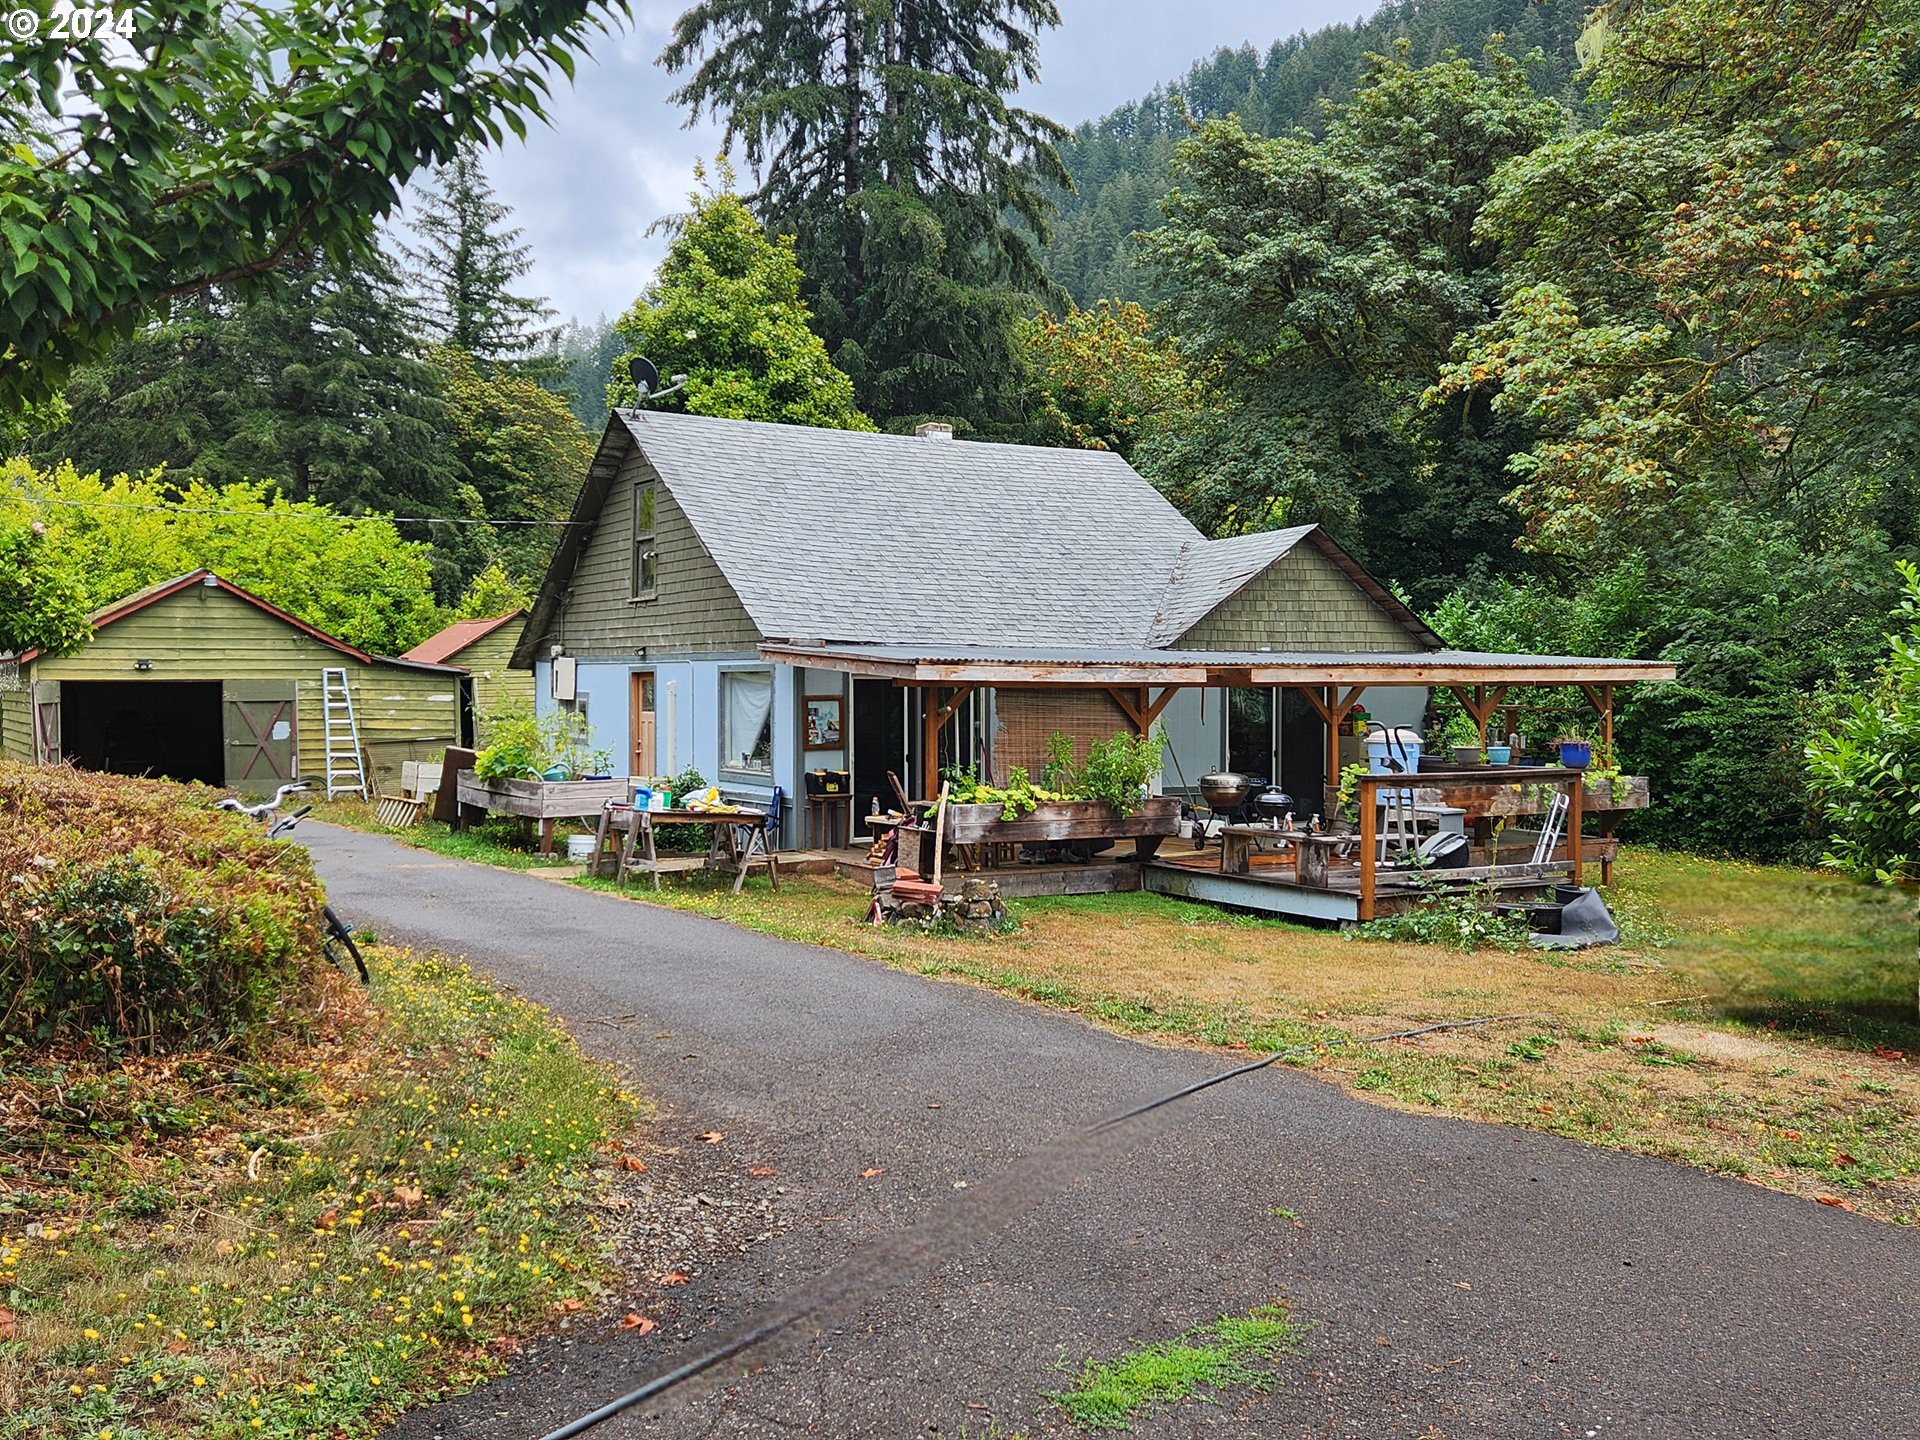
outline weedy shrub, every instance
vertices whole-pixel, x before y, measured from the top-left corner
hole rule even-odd
[[[245,817],[212,808],[218,794],[207,788],[0,762],[0,1035],[37,1044],[86,1037],[148,1053],[226,1044],[313,991],[303,981],[318,960],[323,893],[303,850],[266,839],[264,830]]]

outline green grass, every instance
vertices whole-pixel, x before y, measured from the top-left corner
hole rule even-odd
[[[1632,847],[1621,861],[1623,904],[1638,910],[1654,907],[1664,919],[1665,941],[1659,957],[1682,986],[1706,992],[1705,1013],[1733,1026],[1776,1031],[1857,1048],[1912,1048],[1915,1040],[1915,897],[1911,891],[1866,886],[1823,871],[1761,865]]]
[[[588,1060],[544,1011],[486,986],[461,965],[375,949],[372,1005],[342,984],[331,1005],[339,1030],[284,1047],[272,1066],[248,1076],[218,1055],[145,1063],[126,1098],[103,1090],[95,1108],[164,1101],[182,1117],[167,1133],[149,1126],[108,1143],[91,1138],[86,1115],[23,1125],[28,1106],[12,1106],[0,1149],[46,1154],[32,1212],[0,1210],[0,1307],[10,1310],[14,1334],[0,1346],[0,1436],[76,1440],[373,1434],[404,1408],[445,1396],[497,1371],[519,1336],[596,1293],[612,1259],[598,1218],[611,1171],[603,1153],[632,1127],[639,1107],[610,1071]],[[67,1093],[87,1073],[84,1055],[0,1071],[13,1098]]]
[[[1262,1306],[1242,1316],[1227,1316],[1177,1337],[1106,1360],[1088,1359],[1072,1387],[1043,1395],[1084,1430],[1127,1430],[1146,1407],[1171,1405],[1196,1396],[1217,1400],[1217,1392],[1238,1386],[1264,1393],[1278,1383],[1272,1362],[1282,1355],[1296,1353],[1300,1328],[1280,1306]]]

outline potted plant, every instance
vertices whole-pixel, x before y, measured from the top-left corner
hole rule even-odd
[[[1592,762],[1593,748],[1582,727],[1576,723],[1558,738],[1556,742],[1560,764],[1569,768],[1584,769]]]

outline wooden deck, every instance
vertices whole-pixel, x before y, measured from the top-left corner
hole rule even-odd
[[[1325,888],[1299,884],[1291,854],[1253,853],[1247,874],[1222,874],[1217,845],[1196,853],[1182,844],[1168,846],[1142,868],[1143,889],[1279,916],[1351,922],[1361,918],[1361,867],[1351,858],[1331,858]],[[1516,863],[1420,874],[1381,869],[1374,872],[1373,896],[1375,916],[1398,914],[1416,907],[1438,884],[1478,894],[1496,893],[1501,901],[1518,901],[1550,896],[1553,886],[1570,878],[1571,864],[1561,860],[1540,868]]]

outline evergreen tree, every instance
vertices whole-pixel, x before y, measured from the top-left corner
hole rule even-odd
[[[402,247],[431,337],[487,363],[522,358],[540,342],[542,326],[555,315],[544,299],[513,294],[509,288],[531,270],[530,247],[520,243],[521,228],[504,226],[512,208],[496,200],[482,168],[477,147],[468,142],[423,190],[412,223],[420,242]]]
[[[1367,73],[1368,53],[1390,53],[1403,41],[1414,66],[1436,64],[1454,50],[1473,55],[1495,33],[1505,36],[1504,53],[1517,58],[1536,92],[1582,108],[1574,45],[1589,7],[1563,0],[1390,0],[1366,19],[1276,41],[1262,57],[1250,47],[1219,51],[1194,65],[1184,77],[1073,131],[1059,151],[1076,188],[1053,196],[1060,210],[1054,238],[1043,251],[1048,274],[1084,307],[1103,297],[1155,300],[1164,297],[1156,273],[1139,263],[1135,234],[1160,227],[1159,201],[1167,193],[1174,148],[1193,122],[1236,116],[1249,133],[1280,137],[1299,127],[1321,134],[1328,123],[1329,107],[1348,102]]]
[[[1015,325],[1047,284],[1028,237],[1045,236],[1051,208],[1046,186],[1066,184],[1053,145],[1064,133],[1049,120],[1007,103],[1007,96],[1037,74],[1036,31],[1059,22],[1053,0],[703,0],[683,15],[662,60],[671,72],[691,72],[676,96],[697,117],[715,115],[761,177],[750,204],[772,230],[795,236],[808,299],[835,363],[852,376],[861,405],[899,425],[937,414],[989,433],[1016,432],[1023,420],[1024,382]]]
[[[68,389],[65,422],[41,437],[32,450],[45,461],[69,458],[83,471],[141,474],[160,466],[222,484],[243,478],[276,481],[296,500],[314,500],[349,513],[376,510],[407,515],[444,514],[455,499],[457,469],[446,444],[448,414],[438,373],[419,356],[411,314],[391,273],[378,260],[347,269],[318,256],[285,263],[270,287],[249,301],[215,290],[178,303],[169,319],[141,330],[96,365],[77,373]]]
[[[565,395],[577,420],[588,435],[597,437],[604,431],[609,414],[606,392],[615,361],[626,352],[627,343],[604,313],[592,322],[569,321],[557,329],[548,339],[535,364],[545,384]]]
[[[449,413],[448,443],[464,479],[463,507],[476,518],[499,522],[489,526],[438,527],[435,546],[452,554],[462,581],[490,565],[501,566],[520,580],[536,579],[544,570],[559,536],[559,527],[544,522],[565,520],[592,458],[596,442],[580,427],[565,398],[512,369],[482,365],[454,346],[436,348],[430,359],[440,374]]]

